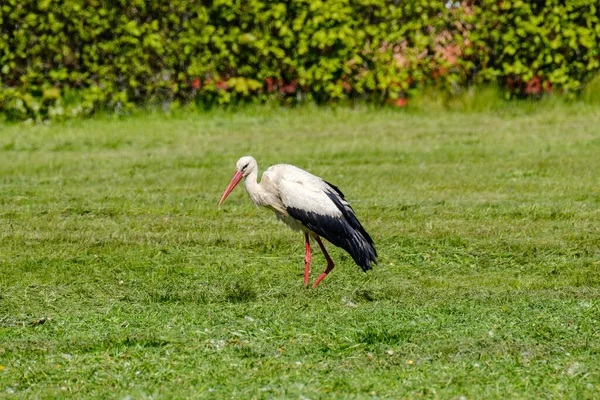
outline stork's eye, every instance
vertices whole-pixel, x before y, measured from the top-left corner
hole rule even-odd
[[[249,165],[250,164],[246,164],[242,169],[242,172],[246,170],[246,169]]]

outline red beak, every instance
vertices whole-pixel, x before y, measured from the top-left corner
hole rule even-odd
[[[219,202],[218,204],[219,208],[220,206],[235,187],[243,177],[242,173],[238,171],[236,171],[230,183],[226,189]]]

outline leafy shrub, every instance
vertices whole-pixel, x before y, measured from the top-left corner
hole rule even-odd
[[[181,0],[150,2],[121,0],[110,2],[73,0],[56,7],[47,0],[6,0],[0,8],[0,26],[1,30],[0,55],[2,86],[0,97],[3,112],[12,118],[52,118],[89,113],[101,107],[124,112],[138,103],[157,102],[172,108],[191,101],[207,103],[225,103],[246,98],[264,99],[273,95],[306,98],[321,101],[376,94],[381,100],[394,99],[428,76],[442,60],[436,61],[435,48],[439,45],[432,32],[453,28],[443,3],[435,1],[396,2],[365,0],[359,2],[306,0],[294,2],[270,2],[231,0],[216,0],[210,3]]]
[[[434,82],[451,93],[457,93],[472,83],[498,82],[517,94],[529,95],[551,90],[574,92],[599,69],[599,12],[593,1],[564,2],[557,0],[538,2],[484,0],[459,3],[430,0],[401,1],[363,0],[352,2],[345,0],[312,0],[263,2],[256,0],[215,0],[211,2],[181,0],[146,2],[140,0],[126,1],[73,0],[57,5],[48,0],[4,0],[0,6],[0,113],[11,119],[53,119],[88,114],[102,108],[121,113],[141,104],[155,103],[170,109],[190,103],[221,104],[244,100],[263,101],[271,97],[327,102],[350,98],[366,98],[403,105],[414,89]]]
[[[574,1],[550,0],[531,2],[519,0],[483,0],[470,19],[474,27],[469,33],[469,40],[473,43],[468,52],[475,82],[498,82],[507,88],[509,94],[524,95],[535,95],[556,90],[573,95],[581,89],[583,83],[593,78],[600,69],[600,5],[597,1],[589,0]]]

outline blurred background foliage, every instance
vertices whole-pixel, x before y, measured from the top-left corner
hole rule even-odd
[[[474,87],[489,85],[500,88],[505,97],[538,97],[550,92],[595,99],[600,67],[600,6],[593,0],[550,0],[533,2],[501,0],[459,1],[427,0],[330,0],[269,1],[249,0],[177,0],[149,2],[137,0],[3,0],[0,6],[0,114],[11,120],[43,120],[90,114],[102,109],[124,114],[135,107],[157,105],[169,110],[188,105],[205,107],[242,101],[333,102],[357,99],[401,106],[426,87],[435,87],[450,96],[459,96]]]

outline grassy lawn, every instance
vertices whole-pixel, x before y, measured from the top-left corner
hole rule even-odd
[[[471,398],[594,398],[600,391],[600,112],[590,107],[565,105],[525,111],[516,108],[494,113],[405,112],[307,108],[296,110],[261,108],[190,115],[136,117],[121,121],[104,118],[44,126],[4,125],[0,132],[0,397],[151,398]],[[215,206],[233,174],[236,160],[247,153],[257,158],[261,172],[272,163],[293,163],[341,187],[376,244],[380,257],[374,270],[364,275],[346,253],[329,245],[337,268],[313,291],[302,286],[304,248],[302,236],[277,222],[271,212],[254,207],[242,188],[237,188],[220,210]],[[315,249],[311,282],[326,266],[322,255]]]

